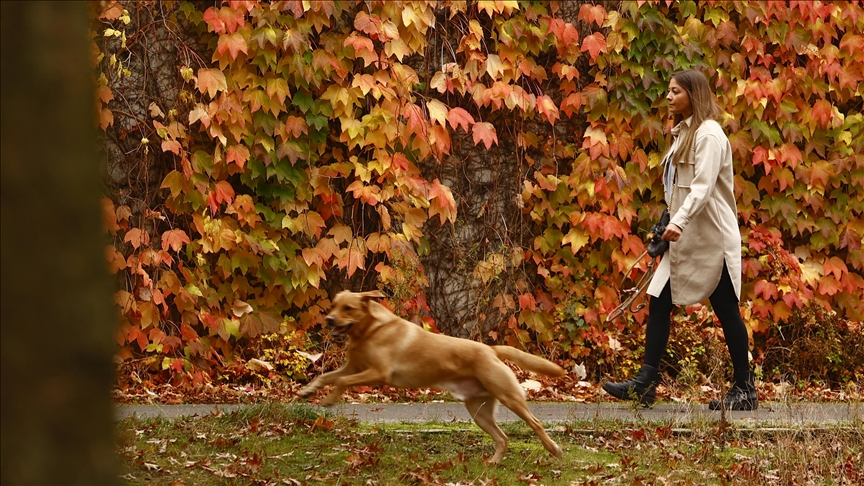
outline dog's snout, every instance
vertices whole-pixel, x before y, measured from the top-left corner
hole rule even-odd
[[[330,326],[334,326],[335,324],[335,317],[328,315],[327,317],[326,315],[325,321],[326,325]]]

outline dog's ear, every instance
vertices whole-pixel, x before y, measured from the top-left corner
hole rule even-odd
[[[373,291],[364,292],[359,294],[361,297],[363,301],[367,301],[372,298],[385,298],[386,296],[381,292],[377,290]]]

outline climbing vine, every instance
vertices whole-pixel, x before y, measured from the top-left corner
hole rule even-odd
[[[820,308],[833,309],[844,323],[864,320],[862,237],[864,233],[864,121],[861,98],[864,9],[863,3],[679,1],[570,2],[488,1],[272,1],[94,3],[94,63],[99,91],[98,122],[106,134],[109,197],[104,202],[106,225],[113,240],[106,254],[120,285],[115,298],[122,315],[118,338],[121,360],[144,359],[175,378],[206,381],[243,354],[250,341],[274,333],[301,335],[320,324],[334,290],[383,288],[393,308],[433,330],[446,327],[427,302],[428,269],[442,248],[430,236],[457,235],[475,219],[495,212],[486,205],[468,215],[453,176],[467,157],[493,156],[504,159],[506,224],[496,244],[484,244],[457,268],[483,299],[476,338],[544,348],[561,360],[609,355],[622,336],[638,330],[646,312],[606,324],[603,320],[618,302],[622,276],[644,251],[644,236],[662,209],[658,166],[671,129],[663,100],[670,75],[681,69],[700,68],[713,82],[734,153],[744,257],[743,311],[756,340],[770,345],[780,325]],[[136,79],[136,62],[170,59],[162,78]]]

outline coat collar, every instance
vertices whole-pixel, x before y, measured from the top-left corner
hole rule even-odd
[[[692,115],[676,125],[671,131],[672,135],[677,137],[682,129],[689,129],[692,119]],[[683,126],[684,128],[681,127]]]

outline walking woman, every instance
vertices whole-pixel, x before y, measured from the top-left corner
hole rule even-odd
[[[748,334],[738,307],[741,289],[741,242],[735,196],[731,147],[728,139],[716,119],[720,114],[707,80],[701,72],[690,70],[673,74],[666,99],[677,124],[672,131],[674,140],[663,161],[665,198],[671,218],[661,239],[671,242],[647,290],[650,297],[644,363],[636,378],[620,383],[607,382],[603,387],[612,396],[626,400],[637,400],[646,407],[654,402],[660,362],[665,352],[670,332],[671,314],[675,305],[691,305],[708,299],[721,323],[734,368],[734,385],[722,400],[712,400],[709,409],[752,410],[758,406],[753,374],[748,361]]]

